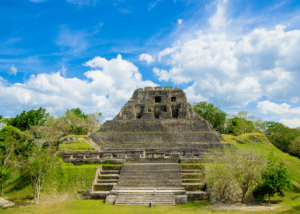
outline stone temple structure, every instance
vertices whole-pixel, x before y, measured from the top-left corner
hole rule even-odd
[[[209,122],[206,121],[194,112],[191,104],[187,103],[187,99],[183,90],[179,88],[165,87],[154,87],[147,87],[144,89],[136,89],[132,97],[124,106],[119,113],[113,120],[105,122],[98,133],[94,133],[89,137],[100,147],[102,152],[106,152],[104,156],[118,158],[166,158],[170,157],[187,158],[199,158],[205,150],[222,146],[220,140]]]
[[[194,200],[207,199],[204,165],[181,165],[181,163],[197,163],[201,162],[206,150],[216,148],[223,148],[223,145],[210,123],[195,113],[191,105],[187,101],[186,95],[182,89],[169,87],[147,87],[143,89],[136,89],[132,97],[123,107],[117,116],[112,120],[106,121],[98,132],[90,135],[88,140],[90,144],[94,144],[98,151],[68,152],[63,153],[64,161],[76,163],[93,163],[114,162],[123,163],[123,166],[99,166],[95,174],[94,181],[89,190],[82,193],[83,197],[87,199],[96,198],[105,198],[105,203],[112,203],[116,205],[148,205],[150,200],[157,205],[172,205],[186,203]]]

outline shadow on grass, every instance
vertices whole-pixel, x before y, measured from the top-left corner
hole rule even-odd
[[[10,187],[9,192],[17,191],[21,190],[25,188],[29,185],[31,184],[30,177],[28,175],[24,175],[20,177],[15,180],[12,181],[5,186]]]

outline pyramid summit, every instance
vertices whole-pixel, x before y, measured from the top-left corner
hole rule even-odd
[[[199,158],[205,150],[218,147],[223,147],[218,136],[209,122],[205,120],[194,112],[192,105],[188,102],[185,94],[183,90],[179,88],[165,87],[147,87],[135,90],[131,98],[123,107],[117,116],[112,120],[106,121],[97,133],[93,133],[90,137],[100,147],[102,152],[111,153],[111,157],[126,158],[136,157],[143,158],[166,158],[170,156],[180,158]]]

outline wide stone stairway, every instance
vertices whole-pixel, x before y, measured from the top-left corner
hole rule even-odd
[[[115,185],[110,194],[106,198],[106,203],[113,203],[116,205],[137,205],[148,206],[151,199],[151,201],[153,206],[171,206],[180,203],[186,203],[187,199],[184,188],[182,185],[181,164],[177,163],[126,163],[122,165],[117,185]]]

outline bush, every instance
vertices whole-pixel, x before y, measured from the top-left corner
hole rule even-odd
[[[213,200],[222,202],[231,201],[236,201],[240,200],[243,204],[246,199],[257,185],[259,180],[261,179],[261,174],[262,170],[266,167],[263,158],[251,151],[247,151],[236,149],[230,148],[226,148],[223,150],[213,150],[208,153],[207,157],[207,161],[211,163],[207,169],[206,173],[208,184],[208,189],[210,193]]]
[[[253,190],[253,194],[254,198],[258,201],[263,201],[267,196],[270,204],[270,197],[274,196],[276,194],[280,195],[279,196],[283,197],[285,196],[282,190],[282,188],[286,187],[287,189],[291,188],[291,182],[288,174],[284,164],[283,162],[277,162],[274,157],[274,153],[270,153],[269,155],[268,162],[268,166],[266,170],[262,172],[262,182]]]

